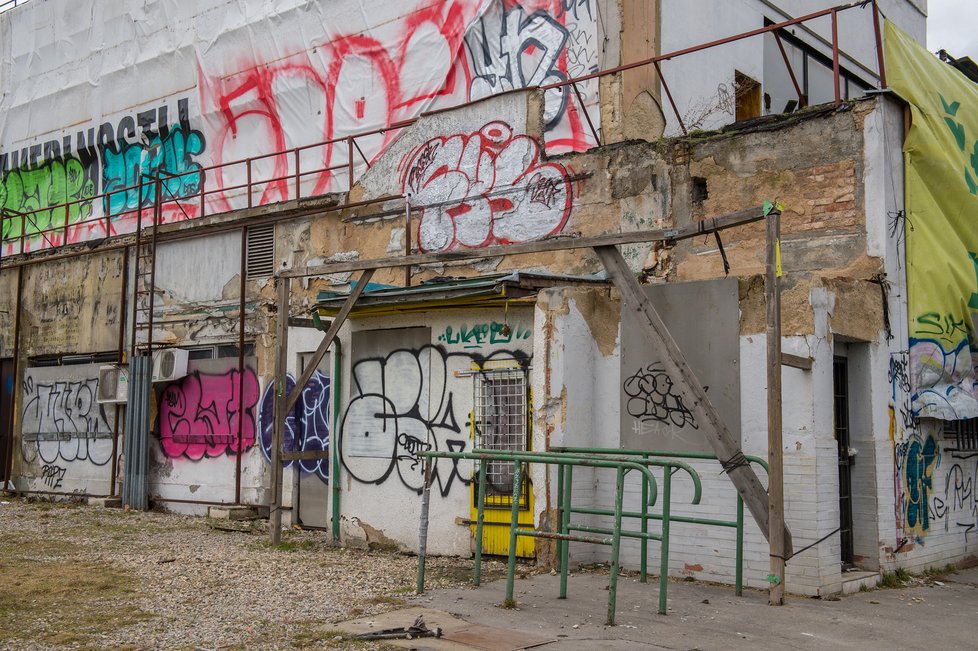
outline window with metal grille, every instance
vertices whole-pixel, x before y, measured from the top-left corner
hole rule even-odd
[[[529,439],[529,410],[527,372],[524,368],[501,368],[479,371],[474,376],[474,418],[476,446],[483,449],[513,451],[527,451]],[[510,507],[514,481],[514,462],[492,461],[487,466],[486,506]],[[520,499],[521,507],[527,504],[528,482],[523,481]]]
[[[967,419],[951,421],[942,421],[943,429],[943,437],[946,443],[947,449],[963,451],[978,451],[978,418]]]
[[[275,232],[274,224],[247,227],[246,238],[246,277],[250,279],[273,274],[275,270],[274,248]]]

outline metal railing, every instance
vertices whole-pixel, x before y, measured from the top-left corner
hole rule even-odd
[[[700,518],[670,514],[669,521],[708,526],[728,527],[736,530],[735,555],[735,591],[737,596],[742,596],[743,580],[744,534],[744,507],[743,500],[738,492],[736,504],[736,515],[734,521],[711,518]],[[678,459],[719,461],[715,455],[708,453],[660,451],[576,447],[553,447],[552,451],[560,453],[581,454],[595,456],[649,459],[654,458],[674,458]],[[647,532],[649,520],[663,520],[662,516],[648,511],[646,497],[650,489],[643,479],[642,492],[642,512],[626,512],[622,516],[640,519],[642,532]],[[576,513],[598,515],[609,515],[600,509],[577,508],[568,508],[565,516],[562,506],[561,520],[562,532],[566,533],[567,528],[578,529],[568,523],[570,513]],[[640,551],[640,582],[647,583],[648,553],[648,542],[642,539]],[[565,575],[567,571],[567,550],[563,549],[559,553],[562,584],[566,582]],[[766,472],[769,468],[765,459],[752,455],[743,455],[748,462],[759,464]],[[564,490],[570,491],[571,480],[558,476],[558,496],[562,495]],[[668,573],[668,567],[662,566],[659,573]],[[664,603],[660,602],[660,613],[664,613]]]
[[[474,585],[480,585],[486,485],[486,469],[489,462],[504,461],[516,464],[513,483],[505,606],[513,606],[517,540],[520,536],[555,540],[560,543],[579,542],[611,546],[607,624],[613,626],[615,619],[621,538],[626,537],[660,541],[663,568],[668,569],[669,530],[672,475],[681,470],[689,475],[693,483],[693,504],[699,503],[702,489],[698,473],[685,462],[659,459],[647,459],[572,453],[477,450],[469,453],[432,451],[419,453],[425,460],[425,482],[421,515],[417,593],[422,593],[424,589],[430,485],[432,480],[431,459],[479,460],[477,510],[473,580]],[[561,501],[561,525],[556,532],[520,528],[518,520],[523,477],[528,472],[523,467],[532,464],[556,466],[560,477],[572,467],[582,467],[612,469],[616,471],[615,510],[604,513],[614,517],[613,528],[574,527],[592,536],[572,535],[564,522],[572,509],[570,484],[562,482],[558,491]],[[658,483],[652,471],[654,467],[663,468],[662,533],[622,529],[625,477],[628,471],[637,471],[643,476],[643,503],[654,505],[658,497]],[[661,613],[665,613],[669,571],[662,571],[659,583],[659,607]],[[563,558],[559,598],[566,598],[566,575],[567,559]]]
[[[26,4],[27,0],[7,0],[0,3],[0,13],[5,12],[19,6]]]
[[[192,209],[196,218],[233,211],[228,193],[239,192],[248,196],[243,207],[255,208],[255,193],[266,193],[270,187],[281,201],[322,196],[334,190],[333,183],[337,176],[346,176],[348,190],[354,186],[357,156],[369,170],[371,163],[357,141],[365,137],[390,134],[416,122],[418,117],[391,123],[386,126],[289,149],[196,168],[185,172],[167,175],[170,181],[199,179],[199,189],[161,201],[160,215],[182,213],[188,218],[187,208]],[[152,202],[145,202],[140,184],[136,183],[88,197],[72,199],[65,193],[63,202],[24,212],[0,208],[0,234],[8,234],[0,243],[2,255],[21,254],[44,248],[56,248],[72,243],[72,231],[94,233],[107,237],[125,233],[138,222],[137,213],[153,212]],[[646,66],[654,68],[680,127],[685,135],[686,128],[661,69],[662,62],[749,38],[770,33],[776,37],[801,105],[805,101],[788,57],[784,53],[778,33],[786,28],[828,16],[832,26],[832,69],[836,106],[842,102],[838,31],[838,15],[847,10],[872,5],[880,88],[886,86],[878,8],[875,0],[864,0],[841,5],[724,38],[539,87],[543,91],[569,86],[578,98],[595,142],[601,145],[601,138],[583,102],[577,84]],[[98,202],[103,205],[112,198],[126,195],[137,191],[138,205],[134,209],[79,219],[72,223],[70,215],[85,215]],[[285,165],[288,173],[275,173],[267,178],[255,178],[255,164],[269,160]],[[324,164],[303,170],[301,154],[319,148],[325,149]],[[234,170],[244,177],[243,182],[226,186],[222,184],[224,176]],[[334,147],[345,148],[345,161],[335,163]],[[469,102],[425,112],[429,115],[457,109]],[[304,195],[302,187],[304,180],[313,188]],[[257,205],[273,203],[260,196]],[[17,0],[7,0],[1,7],[17,4]],[[138,168],[134,176],[138,178],[144,170]],[[208,190],[208,179],[215,185]]]

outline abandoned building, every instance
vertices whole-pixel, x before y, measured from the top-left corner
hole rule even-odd
[[[777,249],[785,522],[794,543],[784,582],[790,592],[822,596],[852,589],[888,570],[966,562],[978,548],[978,393],[975,388],[977,237],[966,221],[978,211],[978,86],[924,49],[925,0],[885,0],[830,7],[804,18],[801,0],[687,3],[679,0],[303,0],[294,2],[33,0],[0,15],[0,478],[11,491],[55,499],[122,497],[127,504],[204,515],[211,508],[246,508],[331,532],[344,543],[417,551],[426,453],[579,448],[689,454],[703,486],[699,504],[681,473],[672,480],[669,573],[733,583],[737,528],[690,520],[737,521],[739,465],[768,457],[768,224],[779,215]],[[472,555],[478,464],[468,459],[431,458],[428,554]],[[616,250],[653,304],[744,461],[721,457],[682,380],[671,375],[606,261]],[[514,463],[488,462],[485,553],[508,554]],[[544,466],[532,466],[518,502],[521,526],[552,531],[558,516],[558,479]],[[615,475],[593,467],[576,470],[570,490],[580,531],[608,521],[599,511],[615,500]],[[744,523],[743,581],[767,588],[770,548],[750,513]],[[552,541],[519,537],[517,555],[552,563]],[[571,542],[572,562],[604,562],[607,547]],[[641,480],[628,476],[624,509],[635,512],[646,495]],[[622,565],[637,567],[640,543],[622,542]],[[325,355],[315,354],[331,326],[337,333]],[[927,163],[935,147],[948,164]]]

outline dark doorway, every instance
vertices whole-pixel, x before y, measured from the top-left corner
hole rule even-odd
[[[850,449],[849,382],[848,359],[845,357],[835,356],[833,366],[834,400],[834,429],[838,452],[841,554],[842,570],[851,569],[854,565],[853,510],[852,507],[852,467],[854,459]]]
[[[0,359],[0,486],[10,478],[12,460],[14,388],[14,366],[13,359]]]

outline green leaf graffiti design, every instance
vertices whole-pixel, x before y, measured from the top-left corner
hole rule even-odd
[[[965,126],[954,118],[962,105],[957,100],[949,104],[942,94],[938,94],[945,113],[944,121],[955,140],[960,150],[967,156],[967,140]],[[975,141],[971,155],[967,158],[963,168],[965,182],[971,194],[978,196],[978,141]]]

